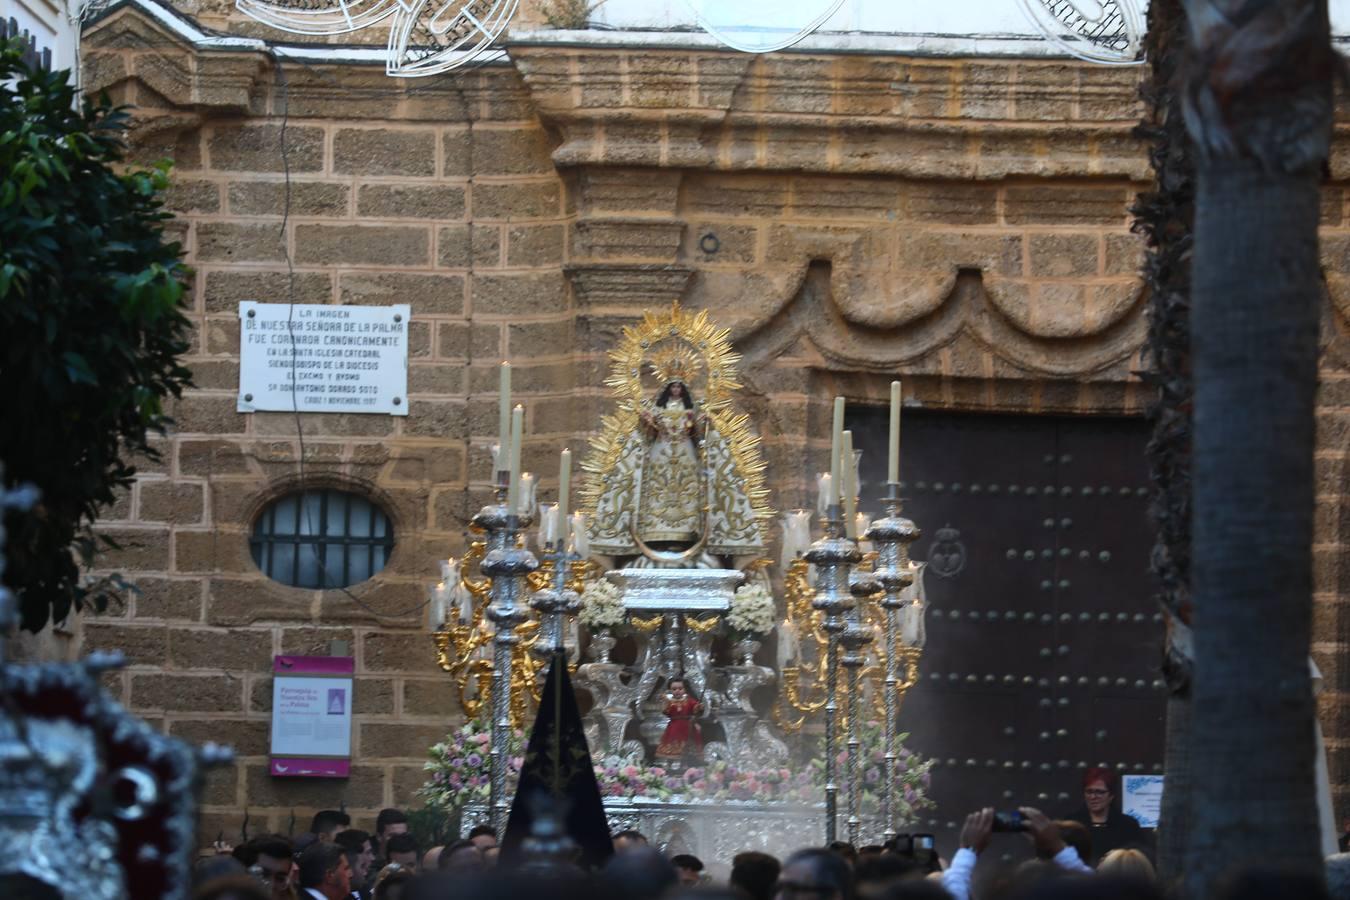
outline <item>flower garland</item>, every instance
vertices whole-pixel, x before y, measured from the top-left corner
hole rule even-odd
[[[592,582],[586,587],[581,596],[581,608],[577,618],[580,624],[593,628],[604,628],[622,626],[626,620],[626,610],[623,604],[619,588],[607,579],[601,578]]]
[[[730,604],[726,620],[728,626],[739,635],[766,634],[773,630],[775,622],[775,607],[773,597],[761,584],[744,585],[736,591]]]
[[[817,804],[824,799],[824,762],[818,755],[806,767],[743,767],[721,760],[675,772],[665,767],[609,756],[595,764],[595,773],[602,797],[698,803],[737,801],[768,803]],[[470,804],[486,803],[489,796],[489,770],[490,730],[484,722],[466,723],[431,749],[425,768],[431,776],[418,793],[432,805],[453,813]],[[900,745],[905,736],[897,738],[895,819],[902,822],[912,820],[919,811],[933,806],[925,794],[929,784],[931,763]],[[861,805],[864,815],[878,811],[885,768],[882,729],[873,721],[863,726],[861,749],[865,756]],[[515,791],[522,760],[523,734],[515,732],[509,746],[507,790]],[[848,781],[846,750],[837,756],[840,783]]]

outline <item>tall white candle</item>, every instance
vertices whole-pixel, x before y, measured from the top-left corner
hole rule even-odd
[[[780,564],[785,571],[796,558],[808,548],[810,543],[809,534],[810,512],[798,509],[784,514],[781,521],[782,535],[782,549],[780,557]]]
[[[448,592],[447,584],[443,581],[436,584],[431,590],[431,607],[430,611],[431,625],[434,630],[439,630],[444,627],[446,620],[446,612]]]
[[[811,514],[806,510],[794,510],[792,514],[793,520],[793,529],[795,533],[794,546],[798,555],[802,554],[808,550],[811,544]]]
[[[507,508],[509,514],[520,514],[520,465],[521,443],[523,427],[523,406],[517,405],[511,410],[510,432],[508,460],[508,485]]]
[[[778,628],[777,664],[780,671],[785,667],[796,664],[800,657],[800,649],[799,640],[794,627],[788,619],[784,619]]]
[[[468,624],[472,622],[474,614],[474,594],[464,586],[457,576],[454,586],[454,591],[458,598],[459,620],[461,624]]]
[[[923,581],[925,564],[910,561],[910,571],[913,576],[913,582],[904,592],[903,596],[909,602],[900,610],[901,622],[901,640],[903,645],[909,647],[922,647],[926,641],[924,614],[926,603]]]
[[[589,555],[589,540],[587,532],[586,519],[584,513],[576,512],[571,517],[571,536],[575,553],[583,559],[587,559]]]
[[[891,382],[890,391],[890,406],[888,468],[888,482],[899,482],[900,419],[901,415],[901,382],[897,380]]]
[[[509,362],[501,362],[499,370],[499,448],[504,448],[499,450],[496,464],[499,471],[507,467],[508,461],[506,448],[509,448],[511,403],[511,367]]]
[[[851,430],[844,430],[842,434],[843,460],[844,473],[843,500],[846,533],[849,538],[857,539],[856,518],[856,499],[857,489],[855,481],[856,471],[853,464],[854,458],[852,435]]]
[[[845,406],[844,398],[838,396],[834,398],[830,471],[833,489],[837,491],[842,487],[840,470],[842,449],[842,440]],[[831,496],[830,505],[837,503],[837,497]]]
[[[560,464],[558,509],[558,518],[560,523],[567,523],[569,516],[569,501],[572,459],[570,448],[561,450]]]
[[[923,645],[921,640],[923,621],[923,605],[921,600],[914,598],[901,609],[901,643],[907,647],[914,647]]]
[[[871,523],[871,520],[867,513],[859,511],[855,515],[855,534],[859,536],[865,536]]]
[[[528,472],[523,472],[520,476],[521,490],[519,508],[520,514],[530,514],[534,512],[535,506],[537,483],[537,476]]]
[[[545,504],[540,507],[540,544],[545,547],[556,544],[559,536],[558,532],[559,524],[557,504]]]

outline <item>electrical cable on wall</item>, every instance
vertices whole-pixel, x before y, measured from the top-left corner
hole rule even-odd
[[[295,339],[294,316],[296,301],[294,265],[287,238],[292,190],[287,133],[289,118],[289,87],[284,64],[274,51],[271,56],[276,66],[279,95],[282,105],[279,138],[280,151],[283,168],[283,211],[279,234],[287,269],[287,326],[291,349],[291,382],[292,408],[298,443],[298,486],[300,495],[299,514],[303,515],[311,535],[318,535],[309,505],[305,502],[306,468],[306,452],[302,417],[298,404],[298,346]],[[360,607],[378,618],[398,618],[420,612],[431,603],[430,597],[406,609],[393,612],[379,612],[344,586],[330,586],[329,572],[316,543],[309,545],[320,576],[320,591],[337,590]],[[297,542],[297,554],[307,545]]]

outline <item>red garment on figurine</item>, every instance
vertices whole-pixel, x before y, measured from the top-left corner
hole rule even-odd
[[[657,757],[676,760],[683,759],[688,752],[696,756],[702,752],[702,739],[700,726],[692,720],[701,710],[701,703],[691,697],[687,696],[681,700],[673,700],[666,705],[664,712],[670,719],[656,752]]]

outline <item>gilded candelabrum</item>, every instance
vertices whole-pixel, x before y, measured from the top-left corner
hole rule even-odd
[[[801,732],[808,716],[821,711],[826,703],[824,668],[828,636],[820,624],[821,614],[812,607],[814,593],[808,577],[809,563],[800,555],[790,563],[784,578],[784,596],[787,622],[793,630],[799,651],[795,657],[781,666],[779,675],[781,690],[773,711],[775,724],[787,735]],[[811,641],[811,653],[801,652],[801,643]],[[779,633],[780,641],[787,639],[787,635]],[[801,715],[793,716],[788,710]]]
[[[505,791],[508,759],[507,743],[512,730],[513,662],[520,639],[516,630],[530,615],[524,600],[527,576],[540,566],[534,555],[518,543],[521,530],[529,525],[531,518],[528,514],[519,514],[500,504],[487,505],[474,517],[473,524],[487,532],[487,551],[480,568],[491,581],[487,618],[495,625],[489,694],[491,699],[490,789],[489,804],[492,823],[500,832],[504,830],[510,802]]]
[[[458,577],[458,587],[467,594],[468,602],[465,609],[448,610],[447,620],[432,636],[436,648],[438,666],[450,675],[456,688],[460,707],[470,719],[477,717],[488,694],[491,664],[485,657],[491,637],[490,630],[484,626],[486,609],[490,599],[490,579],[472,576],[486,552],[486,542],[473,541],[461,561]]]
[[[915,684],[923,640],[921,603],[911,596],[916,570],[908,555],[908,547],[921,533],[913,522],[901,516],[898,484],[888,484],[883,499],[887,515],[871,523],[863,538],[873,543],[874,551],[857,557],[868,572],[855,569],[845,582],[856,604],[833,622],[809,580],[809,568],[814,562],[809,552],[791,562],[785,574],[786,626],[798,648],[780,669],[781,689],[774,710],[774,720],[785,733],[799,733],[811,718],[825,710],[827,784],[836,782],[837,736],[848,730],[850,785],[859,778],[853,766],[863,760],[852,749],[858,741],[858,731],[867,721],[878,720],[883,723],[885,770],[880,813],[887,840],[896,834],[897,717],[906,692]],[[832,644],[844,653],[839,662],[849,675],[841,685],[830,661]],[[851,840],[857,838],[861,823],[847,796]]]
[[[922,630],[904,636],[897,619],[908,604],[918,604],[917,598],[905,599],[904,592],[913,584],[915,577],[909,554],[909,546],[920,537],[920,531],[913,521],[903,517],[898,483],[888,481],[884,498],[886,516],[871,522],[865,536],[876,550],[875,575],[884,593],[880,603],[883,613],[884,703],[884,784],[881,801],[884,840],[896,837],[895,815],[896,803],[895,770],[897,762],[896,737],[899,706],[905,693],[915,683],[922,639]],[[922,617],[922,610],[917,608],[909,611],[912,616]]]
[[[827,636],[825,667],[825,843],[837,840],[837,770],[836,749],[838,733],[838,681],[840,638],[848,627],[845,616],[853,607],[854,603],[849,588],[850,569],[862,559],[856,542],[845,537],[839,504],[829,505],[822,523],[825,534],[804,553],[804,559],[817,569],[816,588],[812,606],[822,614],[822,626]]]

